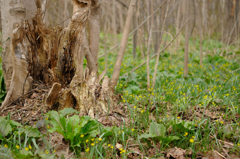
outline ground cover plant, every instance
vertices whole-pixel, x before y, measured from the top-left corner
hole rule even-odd
[[[199,66],[199,57],[197,49],[199,41],[195,39],[191,39],[190,57],[189,64],[189,78],[183,78],[183,48],[173,54],[173,60],[170,61],[169,55],[171,48],[161,54],[158,70],[156,88],[146,89],[146,65],[133,72],[129,73],[132,69],[140,64],[144,61],[139,56],[137,60],[132,59],[132,46],[128,45],[127,51],[122,66],[121,75],[128,73],[128,75],[120,78],[116,91],[121,97],[120,104],[125,113],[121,114],[123,121],[115,126],[106,126],[102,123],[89,117],[79,117],[74,109],[66,109],[60,112],[52,111],[42,115],[42,121],[36,122],[34,126],[22,125],[10,119],[10,116],[0,118],[1,127],[0,132],[0,154],[1,158],[53,158],[66,156],[66,153],[57,150],[51,141],[56,134],[61,134],[64,143],[71,152],[72,157],[83,158],[116,158],[114,157],[131,158],[145,156],[155,158],[172,155],[174,158],[174,153],[179,152],[185,157],[200,158],[215,151],[224,155],[239,156],[240,144],[240,135],[239,122],[240,124],[239,91],[240,85],[238,81],[240,76],[239,63],[236,59],[238,52],[232,48],[234,55],[220,56],[222,44],[216,41],[204,41],[203,45],[206,53],[204,57],[203,66]],[[108,68],[112,68],[116,54],[108,54]],[[104,58],[100,58],[99,61],[100,72],[104,70],[105,62]],[[151,70],[154,67],[155,61],[154,59],[150,61]],[[4,84],[2,79],[1,90],[4,94]],[[102,43],[100,53],[105,52]],[[108,69],[107,75],[111,75],[112,69]],[[215,54],[209,55],[211,51],[217,52]],[[140,50],[137,51],[138,55],[140,55]],[[43,126],[45,131],[40,130]]]

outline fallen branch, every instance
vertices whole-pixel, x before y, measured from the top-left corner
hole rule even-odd
[[[163,48],[160,52],[160,53],[167,49],[173,42],[180,33],[181,31],[184,27],[189,21],[191,19],[188,19],[180,29],[178,32],[170,42],[170,43]],[[135,68],[130,71],[129,73],[131,73],[138,69],[147,63],[147,61],[144,62]],[[150,60],[156,57],[158,53],[156,53],[148,60]],[[121,78],[129,74],[127,73],[126,73],[119,78]]]

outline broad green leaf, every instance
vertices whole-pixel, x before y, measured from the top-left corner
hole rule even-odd
[[[75,136],[73,132],[67,132],[66,138],[64,139],[67,139],[73,142]]]
[[[36,137],[41,137],[41,134],[38,129],[30,126],[26,126],[25,128],[21,128],[20,131],[20,133],[24,133],[27,134],[28,137],[33,137],[38,138]]]
[[[175,140],[179,140],[180,138],[177,136],[168,136],[164,138],[161,139],[166,143],[169,143]]]
[[[49,123],[52,124],[53,128],[50,128],[49,131],[51,133],[55,131],[61,133],[63,135],[64,135],[66,123],[65,117],[64,116],[59,114],[55,111],[51,111],[46,114],[49,118],[50,116]]]
[[[21,127],[23,126],[19,123],[12,120],[9,120],[9,123],[13,126]]]
[[[113,136],[119,132],[120,128],[113,126],[115,127],[105,127],[103,131],[104,134],[103,137]]]
[[[74,133],[74,137],[78,132],[79,134],[79,128],[78,127],[80,126],[78,126],[80,122],[80,119],[78,115],[73,115],[75,116],[70,117],[67,122],[67,126],[66,131],[69,132]]]
[[[34,158],[34,156],[32,152],[31,151],[27,151],[24,149],[23,149],[18,152],[14,152],[13,150],[14,156],[14,158],[23,159],[30,159]]]
[[[12,155],[10,149],[3,147],[1,147],[0,150],[0,157],[1,159],[5,159],[12,158]]]
[[[81,134],[83,134],[90,133],[90,132],[98,129],[98,127],[99,123],[95,120],[92,120],[88,122],[85,126],[81,128]]]
[[[7,136],[12,130],[12,128],[8,121],[2,118],[0,124],[0,135],[5,136]]]
[[[88,122],[88,121],[92,119],[88,116],[82,116],[80,120],[80,127],[81,127],[85,126]]]
[[[75,113],[78,113],[78,111],[77,111],[72,108],[66,108],[60,111],[59,112],[64,116]]]
[[[164,136],[166,132],[166,127],[165,126],[161,124],[157,124],[156,122],[152,122],[150,125],[149,132],[149,134],[151,134],[156,137],[159,136],[164,137]]]
[[[90,136],[94,138],[100,133],[98,129],[97,129],[95,130],[94,130],[90,132]]]
[[[156,137],[152,134],[143,134],[139,136],[139,139],[144,139],[142,138],[146,139]]]

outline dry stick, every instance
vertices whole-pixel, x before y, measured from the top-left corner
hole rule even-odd
[[[167,5],[166,11],[163,24],[162,29],[161,37],[160,38],[160,42],[158,50],[157,59],[156,61],[154,73],[153,82],[152,88],[154,88],[156,80],[157,68],[158,68],[159,60],[160,53],[161,45],[162,40],[165,27],[166,21],[168,14],[169,7],[170,3],[171,0],[169,0],[168,4]]]
[[[127,4],[126,4],[120,0],[117,0],[121,5],[122,3],[122,7],[123,6],[128,9],[128,8]]]
[[[170,42],[170,43],[163,48],[160,52],[160,53],[167,49],[172,43],[180,33],[184,27],[189,21],[191,19],[188,19],[180,29],[178,32]],[[147,63],[147,61],[144,62],[135,68],[130,71],[129,73],[133,72],[141,67]],[[158,53],[156,53],[148,60],[150,60],[156,57]],[[128,75],[128,73],[126,73],[119,78],[122,78]]]
[[[130,36],[135,32],[143,25],[158,11],[167,1],[164,2],[155,10],[153,14],[149,16],[136,28],[127,36]],[[110,53],[110,52],[120,45],[120,43],[119,43],[113,47],[105,53],[99,56],[98,59],[104,57],[106,53],[107,54]]]
[[[113,89],[117,84],[119,77],[120,72],[125,50],[127,45],[127,42],[131,25],[132,20],[133,18],[134,10],[136,3],[137,0],[131,0],[129,7],[129,9],[127,15],[126,23],[124,29],[123,34],[119,51],[117,57],[116,63],[114,67],[113,73],[111,81],[111,86],[113,91]]]
[[[150,89],[150,61],[149,63],[150,59],[150,49],[152,34],[152,29],[151,27],[149,34],[148,44],[147,53],[147,88]]]

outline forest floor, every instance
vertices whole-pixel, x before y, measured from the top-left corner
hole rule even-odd
[[[0,113],[0,158],[60,158],[63,154],[63,158],[173,158],[177,159],[190,158],[220,159],[225,158],[240,158],[240,85],[239,81],[240,75],[239,51],[236,46],[229,46],[223,49],[223,44],[213,40],[203,41],[204,57],[202,67],[199,63],[199,41],[195,39],[190,40],[189,71],[188,79],[183,77],[184,46],[181,45],[176,53],[174,45],[161,54],[155,88],[147,89],[147,70],[145,65],[133,72],[128,73],[144,61],[141,57],[141,49],[137,47],[137,59],[132,59],[132,42],[129,38],[129,44],[123,62],[120,76],[129,73],[128,75],[120,78],[116,91],[119,107],[113,114],[101,115],[96,121],[85,116],[80,118],[73,109],[66,109],[59,112],[49,110],[40,103],[49,89],[39,83],[35,85],[33,90],[28,96],[28,100],[22,98]],[[108,68],[107,76],[111,76],[117,55],[113,53],[108,56]],[[105,67],[105,57],[99,59],[99,68],[101,74]],[[151,81],[153,75],[156,58],[150,61]],[[100,50],[100,55],[111,47],[104,48],[104,41],[101,41]],[[170,52],[173,56],[170,61]],[[104,39],[102,33],[100,39]],[[107,41],[106,46],[110,46]],[[222,51],[227,49],[227,53]],[[223,56],[219,56],[223,52]]]

